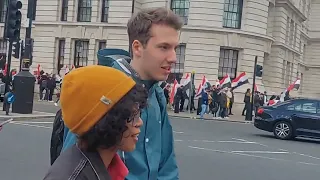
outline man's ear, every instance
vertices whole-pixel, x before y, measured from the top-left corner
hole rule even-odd
[[[136,40],[134,40],[132,44],[132,51],[133,55],[139,57],[141,56],[143,47],[140,41]]]

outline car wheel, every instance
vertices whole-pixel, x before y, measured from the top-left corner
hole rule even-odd
[[[281,121],[276,123],[273,130],[274,134],[274,135],[276,138],[285,140],[290,139],[293,137],[293,132],[292,127],[290,123],[285,121]]]

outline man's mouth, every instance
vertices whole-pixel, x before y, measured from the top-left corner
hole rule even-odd
[[[171,66],[167,66],[165,67],[160,67],[163,69],[167,71],[167,72],[171,72]]]

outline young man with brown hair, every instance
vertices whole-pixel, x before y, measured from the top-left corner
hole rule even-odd
[[[132,16],[127,25],[127,28],[132,58],[130,62],[123,59],[116,60],[112,67],[121,70],[129,75],[139,84],[143,84],[144,87],[148,89],[148,107],[142,110],[141,117],[144,122],[135,151],[129,153],[119,152],[129,171],[129,175],[125,178],[128,180],[174,180],[179,179],[179,175],[174,150],[174,146],[172,126],[169,121],[166,109],[166,100],[162,89],[158,84],[159,81],[165,81],[171,72],[171,67],[176,61],[176,48],[179,44],[179,32],[183,24],[181,18],[166,8],[154,8],[152,9],[144,9]],[[75,143],[75,136],[68,132],[64,141],[64,149]]]

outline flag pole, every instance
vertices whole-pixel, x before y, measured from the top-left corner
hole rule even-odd
[[[254,96],[255,90],[256,76],[256,72],[257,60],[258,56],[255,56],[254,66],[253,81],[252,88],[251,101],[250,114],[249,112],[250,116],[248,120],[252,121],[253,110],[254,106]]]
[[[190,85],[189,96],[189,101],[188,105],[189,103],[188,110],[191,115],[191,98],[192,100],[191,96],[193,96],[190,94],[193,94],[193,85],[194,81],[193,83],[194,79],[194,75],[195,73],[193,70],[191,73]]]

